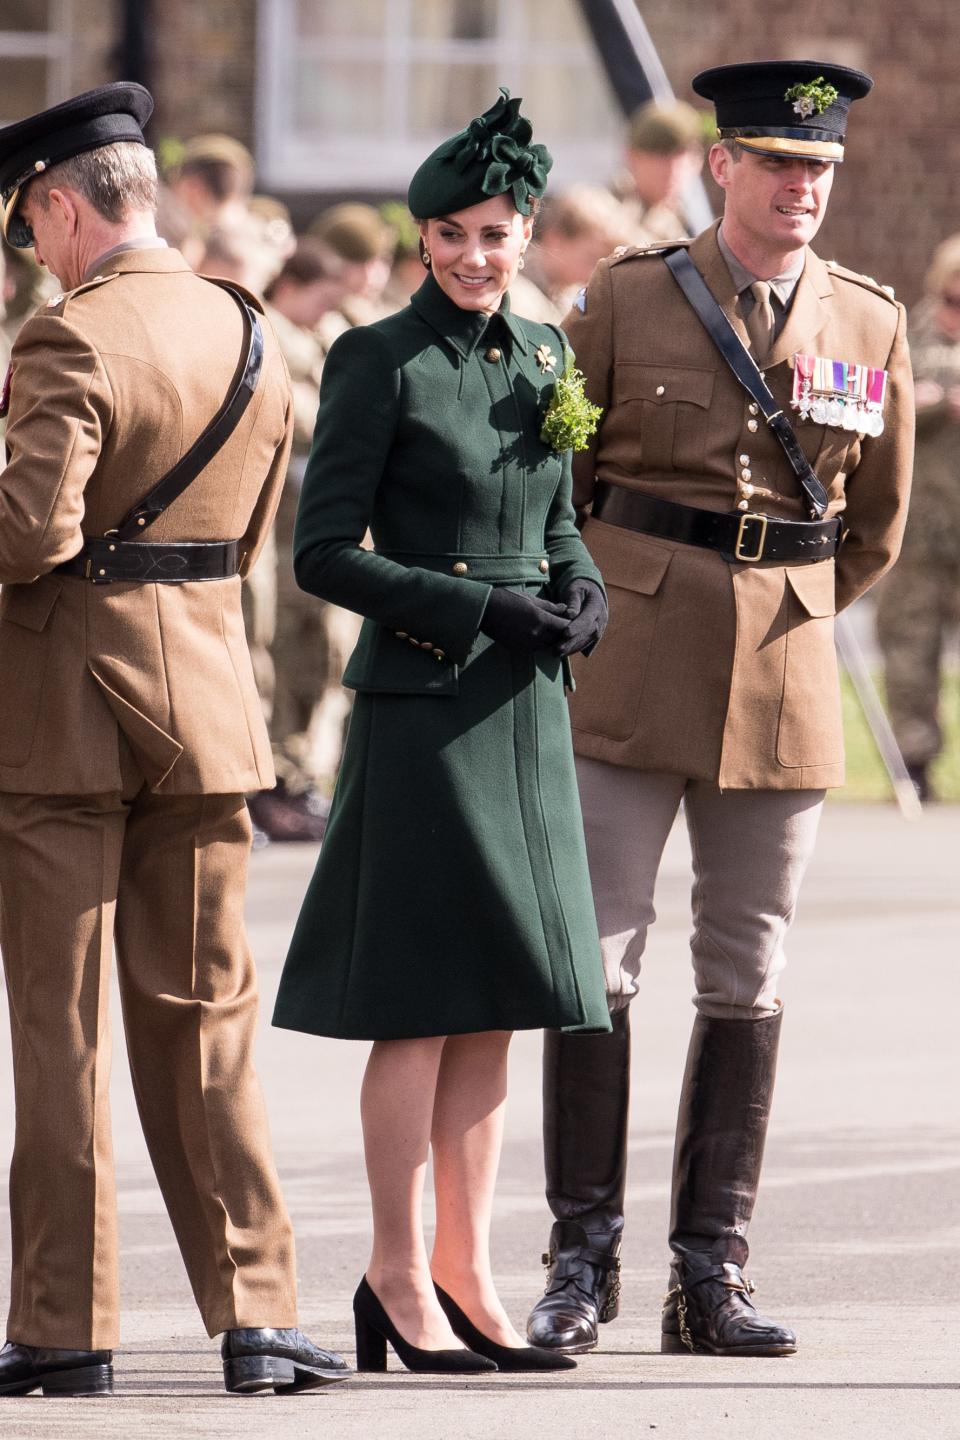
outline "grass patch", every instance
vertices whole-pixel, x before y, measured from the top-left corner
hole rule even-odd
[[[832,798],[843,801],[884,801],[892,799],[892,789],[848,676],[841,672],[842,701],[847,765],[847,780],[844,788],[828,792]],[[960,672],[954,671],[947,674],[941,695],[941,714],[945,740],[943,752],[932,769],[931,778],[935,792],[941,800],[960,802]],[[874,678],[882,697],[884,692],[882,677],[875,673]]]

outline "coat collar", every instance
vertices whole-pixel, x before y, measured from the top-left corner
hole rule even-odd
[[[413,308],[462,358],[469,359],[480,344],[491,325],[503,324],[522,353],[527,354],[528,342],[520,321],[511,313],[509,293],[504,295],[499,311],[492,317],[461,308],[442,290],[432,273],[428,273],[420,289],[410,298]]]
[[[822,302],[834,293],[828,268],[816,254],[808,248],[804,269],[797,284],[784,327],[775,343],[765,368],[769,369],[803,350],[821,330],[826,320],[826,308]],[[745,344],[749,344],[748,333],[736,309],[737,291],[735,283],[718,245],[716,237],[720,222],[716,221],[690,245],[690,255],[738,335]]]

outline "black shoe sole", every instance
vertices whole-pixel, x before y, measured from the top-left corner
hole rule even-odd
[[[286,1358],[271,1356],[243,1356],[225,1360],[223,1364],[225,1390],[231,1394],[250,1395],[272,1391],[277,1394],[294,1393],[304,1390],[318,1388],[348,1380],[351,1371],[307,1366]]]
[[[695,1341],[692,1350],[685,1344],[679,1334],[663,1333],[661,1337],[661,1353],[685,1355],[697,1354],[736,1358],[786,1357],[797,1353],[797,1345],[762,1345],[735,1347],[714,1347],[702,1341]]]
[[[0,1385],[0,1395],[26,1395],[40,1389],[46,1397],[90,1396],[109,1395],[114,1394],[112,1365],[105,1364],[52,1372],[43,1372],[29,1379]]]

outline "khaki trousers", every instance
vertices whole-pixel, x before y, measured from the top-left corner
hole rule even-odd
[[[654,887],[664,848],[682,800],[690,840],[694,875],[692,902],[694,928],[691,947],[698,1011],[713,1018],[758,1018],[777,1010],[777,981],[785,965],[784,939],[794,916],[800,885],[814,847],[825,791],[721,791],[715,784],[667,774],[646,773],[578,757],[577,770],[589,862],[608,992],[613,1010],[625,1009],[635,994],[648,930],[655,918]]]
[[[256,976],[245,938],[243,913],[250,826],[243,797],[232,795],[160,796],[149,792],[127,756],[123,794],[65,797],[0,794],[0,932],[11,1017],[16,1107],[16,1139],[10,1177],[13,1262],[8,1337],[23,1344],[92,1350],[117,1344],[119,1314],[117,1220],[109,1109],[110,1027],[107,984],[115,941],[128,1058],[145,1138],[201,1315],[210,1336],[229,1328],[296,1325],[293,1236],[274,1166],[262,1100],[251,1057],[257,1006]]]

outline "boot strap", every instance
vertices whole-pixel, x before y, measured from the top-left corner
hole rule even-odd
[[[692,1277],[684,1277],[679,1288],[692,1290],[707,1280],[716,1280],[729,1290],[740,1292],[748,1296],[754,1294],[755,1286],[742,1273],[739,1266],[731,1262],[726,1262],[712,1267]]]

